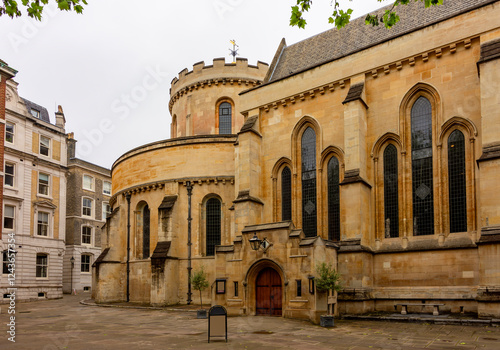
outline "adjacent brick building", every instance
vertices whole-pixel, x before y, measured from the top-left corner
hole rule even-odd
[[[66,242],[66,252],[64,260],[64,272],[63,289],[66,294],[73,290],[77,292],[91,290],[92,282],[92,270],[91,266],[101,252],[101,228],[105,223],[107,215],[111,213],[109,202],[111,195],[111,179],[110,170],[88,162],[75,157],[77,142],[73,137],[73,133],[68,133],[68,175],[67,180],[68,186],[67,195]]]
[[[16,81],[8,80],[6,86],[5,125],[2,129],[5,133],[5,140],[1,140],[5,148],[5,155],[3,185],[3,214],[2,259],[3,267],[0,279],[0,296],[8,301],[8,287],[17,287],[16,300],[62,297],[62,264],[65,248],[66,192],[66,146],[65,121],[61,106],[55,114],[55,123],[51,122],[47,109],[19,96]],[[14,240],[15,244],[15,270],[9,271],[6,252]],[[16,272],[11,285],[8,276],[10,272]]]

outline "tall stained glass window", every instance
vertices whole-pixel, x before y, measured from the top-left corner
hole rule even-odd
[[[340,175],[339,168],[339,162],[336,157],[332,157],[329,161],[327,166],[328,198],[328,234],[329,240],[338,241],[340,240],[340,198],[339,175]]]
[[[143,259],[146,259],[150,257],[150,210],[148,205],[146,205],[143,210]]]
[[[412,158],[412,182],[413,204],[413,235],[430,235],[434,234],[434,217],[433,194],[433,179],[432,136],[432,107],[430,101],[424,97],[419,97],[412,107],[411,114],[411,136]]]
[[[314,130],[310,126],[303,132],[301,143],[301,154],[302,176],[302,229],[307,237],[317,236],[317,210],[316,187],[316,135]]]
[[[448,141],[448,168],[449,190],[449,206],[450,228],[450,232],[463,232],[467,231],[467,217],[466,194],[466,177],[465,154],[465,139],[463,134],[460,130],[455,130],[450,134]]]
[[[221,202],[216,198],[210,198],[206,204],[206,255],[211,256],[215,255],[215,246],[220,245],[221,241]]]
[[[292,208],[291,206],[292,198],[291,191],[292,193],[291,178],[291,172],[288,166],[282,170],[281,181],[282,208],[282,221],[291,220],[292,218]]]
[[[386,238],[395,237],[399,237],[399,226],[398,203],[398,169],[397,150],[394,145],[390,144],[386,148],[384,152],[384,210],[384,230]]]

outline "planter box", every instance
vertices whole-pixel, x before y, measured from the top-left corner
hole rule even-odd
[[[332,315],[321,315],[320,318],[320,326],[323,327],[333,327],[334,325],[334,316]]]
[[[203,309],[199,309],[201,310],[197,310],[197,318],[200,319],[206,319],[207,317],[207,310]]]

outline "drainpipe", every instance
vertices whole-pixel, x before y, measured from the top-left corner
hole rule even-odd
[[[188,268],[187,266],[188,274],[188,287],[187,300],[187,304],[190,305],[192,301],[191,296],[192,296],[191,289],[191,272],[192,268],[191,261],[191,223],[192,219],[191,214],[191,207],[192,185],[190,181],[187,181],[186,186],[187,184],[188,204],[188,244],[187,242],[188,248]]]
[[[131,194],[128,192],[125,197],[126,197],[127,202],[128,206],[127,223],[127,250],[126,271],[127,275],[126,280],[126,301],[129,302],[130,297],[129,288],[130,266],[130,225],[130,206]]]

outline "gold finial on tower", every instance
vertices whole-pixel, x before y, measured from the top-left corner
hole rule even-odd
[[[236,57],[238,54],[238,50],[239,46],[236,43],[234,39],[232,40],[230,40],[230,42],[233,46],[233,48],[228,50],[230,51],[230,53],[233,57],[233,59],[232,63],[235,63],[236,61]]]

